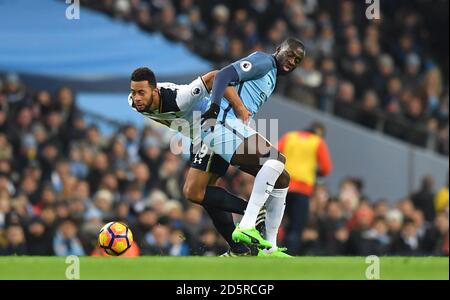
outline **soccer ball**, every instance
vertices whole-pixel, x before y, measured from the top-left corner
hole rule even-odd
[[[121,255],[127,251],[130,248],[133,241],[133,236],[131,231],[128,226],[122,223],[118,222],[111,222],[103,226],[99,233],[98,240],[100,246],[108,255],[117,256]]]

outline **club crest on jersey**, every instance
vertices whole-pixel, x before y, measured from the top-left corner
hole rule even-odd
[[[251,70],[252,66],[251,62],[247,61],[242,61],[240,64],[240,66],[242,70],[242,71],[247,72]]]
[[[200,95],[201,91],[201,88],[197,86],[196,86],[192,88],[191,92],[192,96],[196,96]]]

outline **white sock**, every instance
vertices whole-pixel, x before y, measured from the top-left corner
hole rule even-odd
[[[253,189],[244,215],[239,225],[240,228],[246,229],[254,227],[255,225],[258,214],[261,208],[265,203],[273,189],[276,181],[283,171],[284,169],[284,164],[280,161],[271,159],[265,162],[260,170],[257,174],[255,178]]]
[[[277,237],[278,231],[282,221],[285,209],[286,203],[286,198],[288,191],[288,187],[283,189],[273,189],[272,193],[268,198],[266,204],[266,210],[267,210],[265,223],[266,231],[266,240],[270,242],[273,246],[271,250],[273,251],[277,249]]]

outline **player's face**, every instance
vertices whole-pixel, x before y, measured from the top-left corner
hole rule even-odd
[[[153,91],[154,91],[150,86],[148,82],[149,81],[131,81],[131,95],[133,103],[137,111],[141,112],[146,111],[150,111],[152,103],[153,103]]]
[[[276,54],[278,72],[281,76],[289,73],[293,71],[297,67],[298,67],[304,56],[304,50],[300,47],[293,45],[284,45],[283,47],[279,48]]]

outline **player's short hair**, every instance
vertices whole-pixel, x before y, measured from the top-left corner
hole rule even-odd
[[[135,81],[139,82],[140,81],[148,81],[149,85],[153,88],[156,87],[156,79],[155,75],[152,70],[146,67],[140,67],[136,69],[132,73],[131,77],[131,81]]]
[[[303,42],[298,39],[293,37],[289,37],[282,42],[280,46],[282,47],[286,45],[290,47],[300,47],[302,51],[304,55],[306,51]]]

